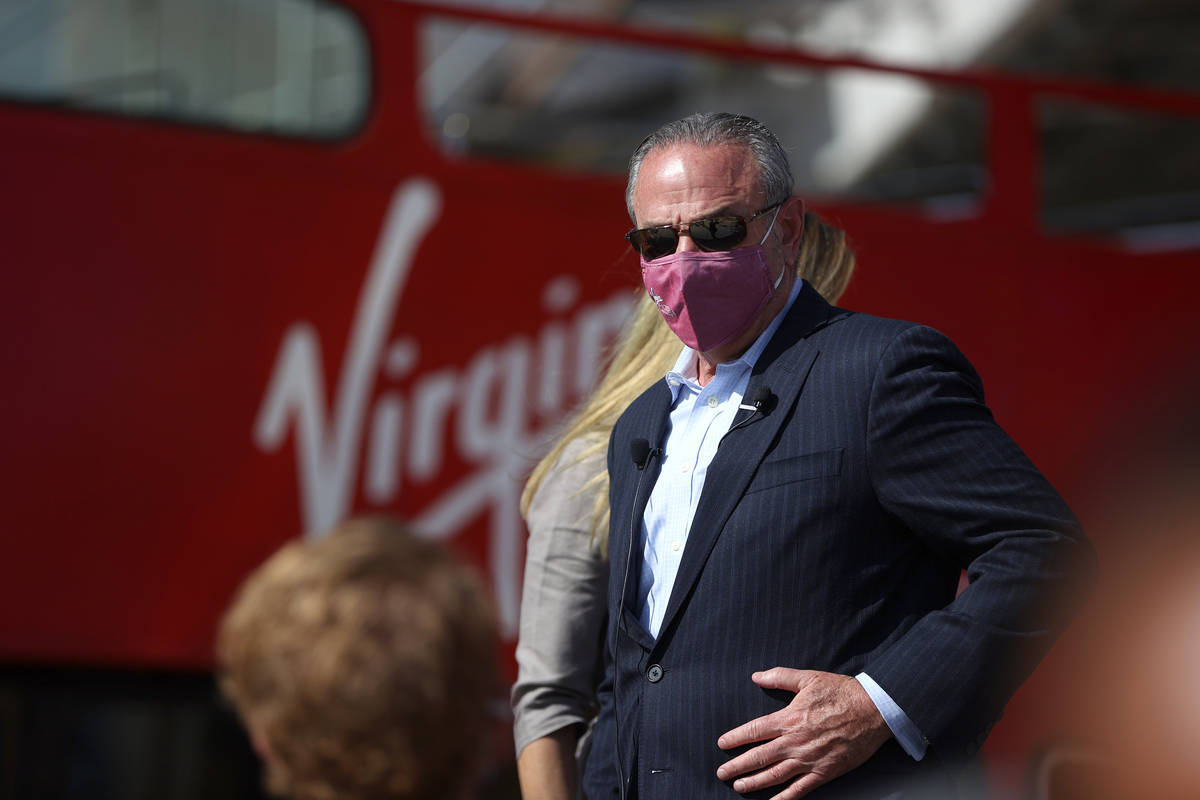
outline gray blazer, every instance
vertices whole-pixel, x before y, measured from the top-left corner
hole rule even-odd
[[[518,678],[512,690],[515,747],[518,755],[532,741],[572,724],[589,728],[597,710],[596,689],[603,672],[602,653],[608,568],[607,557],[592,545],[590,528],[595,493],[580,491],[585,482],[605,469],[603,452],[577,462],[583,443],[576,441],[567,446],[554,468],[549,472],[532,501],[527,520],[529,533],[517,650]],[[583,735],[577,753],[581,767],[591,737]]]

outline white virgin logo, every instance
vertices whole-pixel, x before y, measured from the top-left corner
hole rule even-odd
[[[650,296],[664,316],[668,318],[672,318],[676,317],[676,313],[668,306],[660,295],[656,294],[653,288],[648,287],[647,290]]]
[[[440,205],[438,188],[425,179],[413,179],[402,185],[393,196],[367,279],[360,294],[354,325],[347,347],[339,382],[332,431],[327,428],[325,416],[325,383],[321,363],[319,337],[308,323],[295,323],[284,338],[268,390],[255,425],[254,438],[259,447],[270,452],[282,444],[292,418],[296,418],[298,467],[306,531],[320,531],[332,526],[347,513],[358,461],[364,415],[384,339],[389,329],[417,245],[434,221]]]
[[[419,531],[431,538],[447,538],[483,514],[488,514],[490,531],[488,556],[500,620],[507,636],[515,633],[518,618],[524,532],[518,510],[520,482],[544,441],[531,430],[547,428],[590,387],[607,343],[628,317],[631,297],[623,292],[603,302],[582,305],[570,320],[561,317],[577,303],[579,282],[567,275],[551,280],[542,296],[548,317],[535,342],[519,334],[499,344],[485,344],[462,368],[448,367],[419,375],[405,395],[394,384],[411,374],[421,355],[418,343],[406,335],[386,343],[417,247],[435,222],[441,205],[439,188],[427,179],[413,178],[401,184],[393,195],[359,300],[339,375],[335,405],[328,416],[319,333],[307,322],[295,322],[286,332],[252,432],[255,444],[266,452],[278,451],[293,432],[303,524],[310,535],[330,528],[350,513],[356,496],[359,465],[363,465],[362,495],[370,506],[385,508],[399,497],[403,482],[423,484],[439,478],[449,441],[460,459],[478,468],[433,500],[412,521]]]

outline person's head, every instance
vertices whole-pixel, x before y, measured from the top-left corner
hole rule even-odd
[[[748,116],[725,113],[698,113],[662,126],[643,141],[631,157],[625,197],[627,210],[636,229],[644,226],[635,212],[634,198],[643,164],[652,152],[673,147],[690,147],[704,150],[731,147],[745,156],[739,165],[745,172],[742,177],[757,181],[751,190],[760,209],[782,203],[781,216],[790,202],[793,211],[797,205],[801,213],[799,243],[796,250],[784,253],[797,275],[811,284],[828,302],[836,304],[846,289],[855,268],[855,257],[846,240],[845,233],[806,209],[800,199],[792,196],[794,181],[787,153],[773,133],[762,123]],[[793,241],[792,236],[776,235],[768,214],[748,224],[743,246],[754,244],[753,232],[772,228],[771,240]],[[677,249],[688,246],[689,232],[677,233]]]
[[[220,624],[216,645],[221,687],[234,704],[266,765],[268,790],[295,800],[462,797],[472,787],[481,763],[490,697],[496,693],[495,628],[490,606],[475,574],[437,545],[418,539],[397,523],[377,519],[346,522],[321,539],[288,543],[246,579]]]
[[[647,138],[631,158],[625,203],[636,228],[627,236],[641,258],[646,286],[677,335],[713,363],[740,355],[781,310],[792,287],[804,230],[805,210],[803,201],[792,195],[792,176],[787,156],[775,136],[760,122],[738,114],[698,114],[667,124]]]

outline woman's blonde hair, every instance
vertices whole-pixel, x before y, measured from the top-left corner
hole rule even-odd
[[[521,513],[527,516],[532,500],[548,474],[556,465],[568,444],[580,439],[583,445],[575,461],[582,461],[606,451],[609,437],[617,419],[630,403],[669,371],[680,353],[680,342],[663,321],[659,310],[644,290],[638,290],[640,297],[631,323],[614,347],[605,372],[599,384],[568,421],[555,444],[534,468],[524,487],[521,499]],[[846,242],[845,233],[811,213],[805,213],[802,240],[795,266],[797,275],[807,281],[829,302],[836,303],[847,287],[855,267],[855,255]],[[601,552],[607,552],[608,506],[608,474],[602,461],[601,469],[578,489],[578,493],[594,493],[592,524],[593,541]]]

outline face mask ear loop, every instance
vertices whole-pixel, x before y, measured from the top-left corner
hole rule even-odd
[[[768,229],[760,241],[759,246],[763,245],[773,229],[774,224],[777,218],[778,214],[782,207],[782,202],[776,208],[772,216]],[[787,269],[786,263],[772,286],[772,291],[777,290]]]
[[[780,274],[773,284],[772,291],[775,291],[780,285],[782,281],[783,275],[787,272],[788,268],[786,263],[781,270]]]
[[[773,229],[774,224],[777,218],[778,214],[782,207],[782,203],[776,207],[767,231],[759,242],[759,246],[763,245]]]

